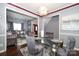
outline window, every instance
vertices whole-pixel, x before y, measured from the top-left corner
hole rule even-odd
[[[21,30],[21,24],[19,23],[13,23],[13,26],[14,30]]]
[[[62,30],[68,30],[79,31],[79,14],[75,13],[77,14],[73,14],[62,17]]]

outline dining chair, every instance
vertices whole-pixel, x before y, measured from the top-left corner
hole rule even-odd
[[[66,46],[67,47],[59,48],[58,49],[57,54],[61,56],[67,56],[73,54],[75,54],[74,49],[75,44],[76,42],[74,37],[70,36],[69,35],[68,40]]]
[[[37,54],[38,56],[43,55],[43,46],[40,44],[35,44],[35,38],[33,37],[26,37],[27,41],[27,45],[29,53],[29,55],[35,56],[34,55],[36,56]]]
[[[68,51],[68,55],[75,54],[74,49],[76,41],[74,37],[70,36],[69,35],[68,40],[69,40],[66,47],[66,51]]]

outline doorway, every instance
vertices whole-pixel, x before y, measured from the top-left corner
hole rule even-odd
[[[35,34],[35,37],[39,36],[38,35],[38,25],[37,24],[33,24],[33,26],[34,30],[33,30]]]

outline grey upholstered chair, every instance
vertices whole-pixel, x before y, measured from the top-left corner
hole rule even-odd
[[[76,41],[74,37],[70,36],[69,35],[68,40],[69,40],[66,47],[66,51],[68,52],[68,56],[69,55],[75,54],[74,49]]]
[[[61,56],[64,56],[71,55],[75,54],[74,50],[73,50],[76,42],[74,37],[69,36],[68,39],[66,46],[67,47],[60,48],[58,49],[57,54]]]
[[[26,37],[27,41],[28,51],[29,51],[29,55],[33,55],[31,56],[36,55],[40,55],[38,56],[43,55],[43,46],[41,45],[36,45],[35,42],[35,38],[33,37]]]
[[[73,49],[75,45],[76,42],[74,37],[70,36],[69,38],[68,36],[68,40],[69,40],[67,44],[67,46],[69,49]]]

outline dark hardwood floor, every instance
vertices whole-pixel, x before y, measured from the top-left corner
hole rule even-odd
[[[15,46],[11,46],[7,47],[7,51],[3,53],[0,53],[0,56],[23,56],[20,51],[20,49],[26,47],[28,45],[25,44],[17,47]],[[70,55],[73,56],[79,56],[79,51],[74,51],[77,53],[74,55]]]
[[[15,46],[11,46],[7,47],[7,51],[3,53],[0,53],[0,56],[23,56],[20,51],[20,49],[26,47],[26,44],[19,46],[19,48]]]

